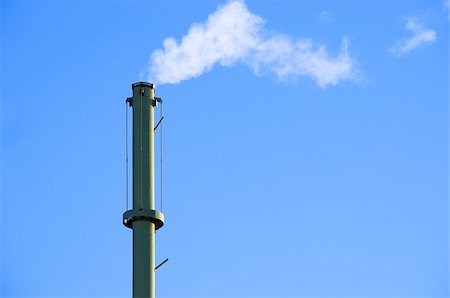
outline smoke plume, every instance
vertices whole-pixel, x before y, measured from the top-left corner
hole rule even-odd
[[[334,85],[342,81],[354,78],[356,69],[354,61],[348,53],[348,40],[344,38],[342,48],[339,54],[331,56],[323,46],[316,44],[308,39],[299,39],[279,34],[268,34],[264,27],[264,20],[260,17],[251,13],[247,8],[244,2],[234,0],[220,7],[214,13],[210,14],[204,23],[192,24],[187,33],[178,43],[172,36],[164,40],[162,49],[155,50],[151,56],[148,79],[158,84],[176,84],[188,79],[195,78],[212,69],[216,64],[229,67],[239,63],[247,64],[257,75],[273,73],[278,79],[283,80],[300,76],[310,76],[319,87]]]

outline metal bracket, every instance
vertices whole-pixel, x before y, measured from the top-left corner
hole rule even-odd
[[[133,105],[133,98],[132,97],[128,97],[126,100],[126,103],[130,104],[128,105],[132,107]]]
[[[162,99],[158,97],[154,97],[151,101],[152,101],[151,103],[153,107],[157,107],[159,102],[161,105],[162,103]]]
[[[160,267],[166,263],[169,259],[167,257],[165,260],[155,267],[154,271],[155,269],[155,271]]]
[[[162,116],[155,127],[154,128],[154,133],[156,131],[158,127],[162,122],[164,118],[164,116]]]

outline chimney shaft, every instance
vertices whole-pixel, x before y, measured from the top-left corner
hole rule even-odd
[[[133,229],[133,298],[155,298],[155,231],[164,225],[164,218],[163,214],[155,209],[154,196],[155,192],[154,183],[154,109],[158,104],[154,97],[154,88],[153,84],[142,82],[132,84],[133,96],[129,101],[133,111],[132,140],[133,208],[125,212],[123,216],[123,222],[125,226]]]

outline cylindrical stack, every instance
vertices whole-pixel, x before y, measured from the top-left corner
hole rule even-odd
[[[155,230],[161,227],[164,219],[162,213],[155,210],[154,201],[154,111],[157,103],[154,97],[154,85],[144,82],[140,82],[132,85],[133,91],[133,97],[129,101],[133,109],[133,148],[132,152],[133,166],[133,209],[124,213],[123,219],[126,226],[133,229],[133,298],[155,298]]]

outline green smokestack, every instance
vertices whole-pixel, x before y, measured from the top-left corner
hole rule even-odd
[[[155,298],[155,231],[164,225],[164,215],[159,211],[155,210],[154,198],[155,194],[154,171],[154,110],[157,105],[154,95],[154,88],[153,84],[145,82],[139,82],[132,85],[133,93],[133,97],[126,100],[131,105],[133,113],[132,138],[132,155],[133,163],[132,167],[133,179],[133,209],[126,211],[123,215],[123,224],[127,227],[133,229],[133,298]]]

